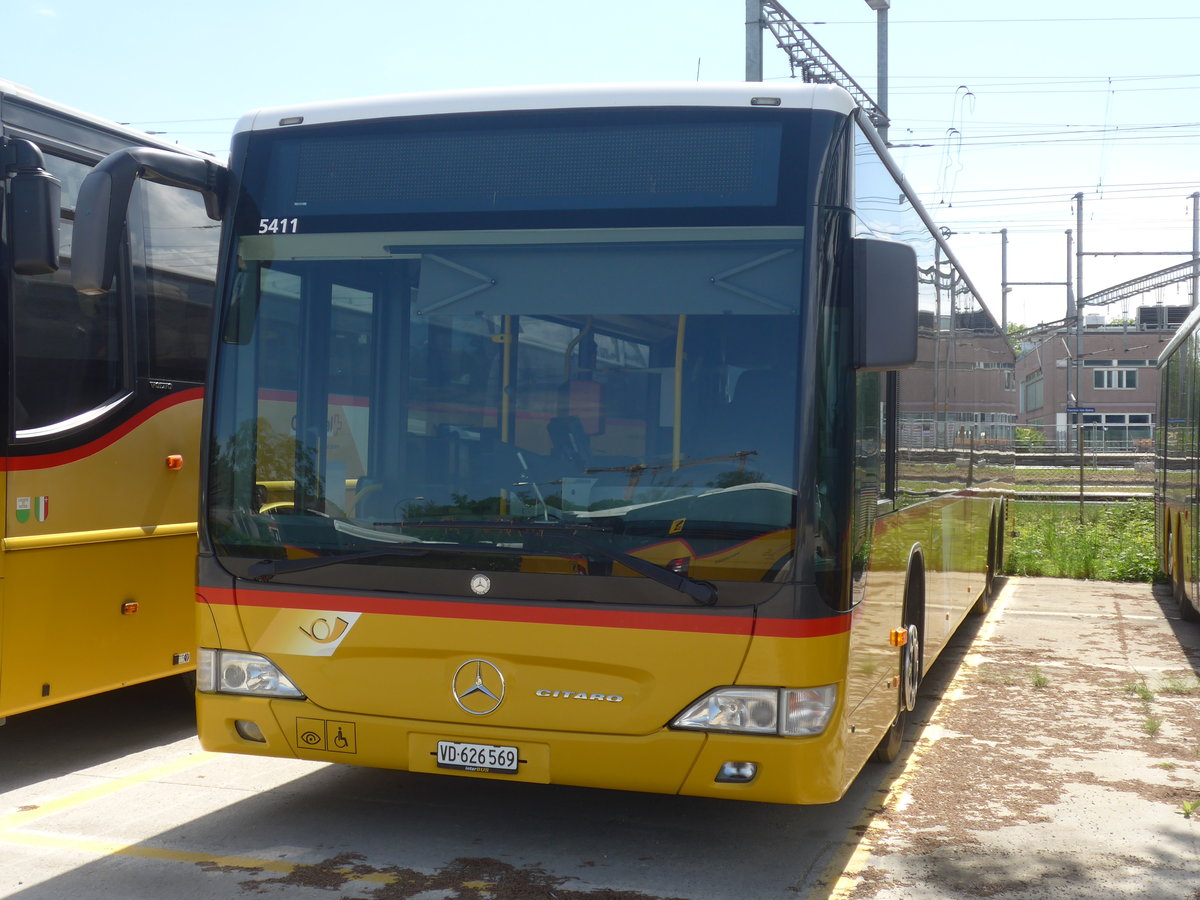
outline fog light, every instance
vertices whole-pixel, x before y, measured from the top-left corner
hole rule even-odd
[[[723,763],[715,779],[716,783],[747,783],[755,779],[757,772],[757,764],[752,762],[727,761]]]
[[[265,743],[266,740],[259,726],[254,721],[240,720],[235,720],[234,725],[236,732],[242,739],[254,742]]]

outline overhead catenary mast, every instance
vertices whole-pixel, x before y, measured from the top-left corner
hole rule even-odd
[[[779,48],[787,54],[793,75],[798,74],[805,83],[832,83],[843,87],[867,113],[872,122],[885,138],[889,120],[884,109],[858,83],[777,0],[747,0],[746,12],[747,46],[747,81],[762,81],[761,30],[766,29],[773,35]],[[869,5],[879,10],[881,16],[886,15],[886,5],[879,6],[869,1]]]

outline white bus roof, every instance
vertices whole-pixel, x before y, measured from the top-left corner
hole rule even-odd
[[[847,91],[833,85],[796,83],[769,84],[754,82],[702,83],[673,83],[570,85],[491,88],[404,94],[266,108],[247,113],[238,122],[234,133],[274,129],[283,123],[308,125],[402,117],[480,112],[588,108],[669,107],[747,107],[752,105],[797,109],[822,109],[848,114],[857,106]],[[778,103],[764,102],[753,103],[755,98],[778,99]]]
[[[133,143],[166,149],[190,155],[201,156],[205,155],[193,149],[162,140],[145,132],[97,116],[42,97],[27,87],[4,79],[0,79],[0,104],[10,97],[29,105],[45,109],[60,117],[77,121],[119,136]]]

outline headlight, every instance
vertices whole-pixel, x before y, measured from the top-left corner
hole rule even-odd
[[[797,689],[781,688],[719,688],[709,692],[686,709],[670,725],[675,728],[754,734],[770,734],[788,736],[810,736],[820,734],[827,727],[836,703],[837,685],[828,685],[816,688]]]
[[[303,694],[278,667],[265,657],[249,653],[200,648],[197,663],[197,687],[200,691],[212,693],[228,693],[253,696],[291,698],[304,698]]]

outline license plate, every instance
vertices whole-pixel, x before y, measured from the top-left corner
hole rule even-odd
[[[518,771],[519,757],[518,747],[489,745],[461,742],[439,741],[437,745],[436,760],[437,767],[479,772],[500,773],[514,773]]]

